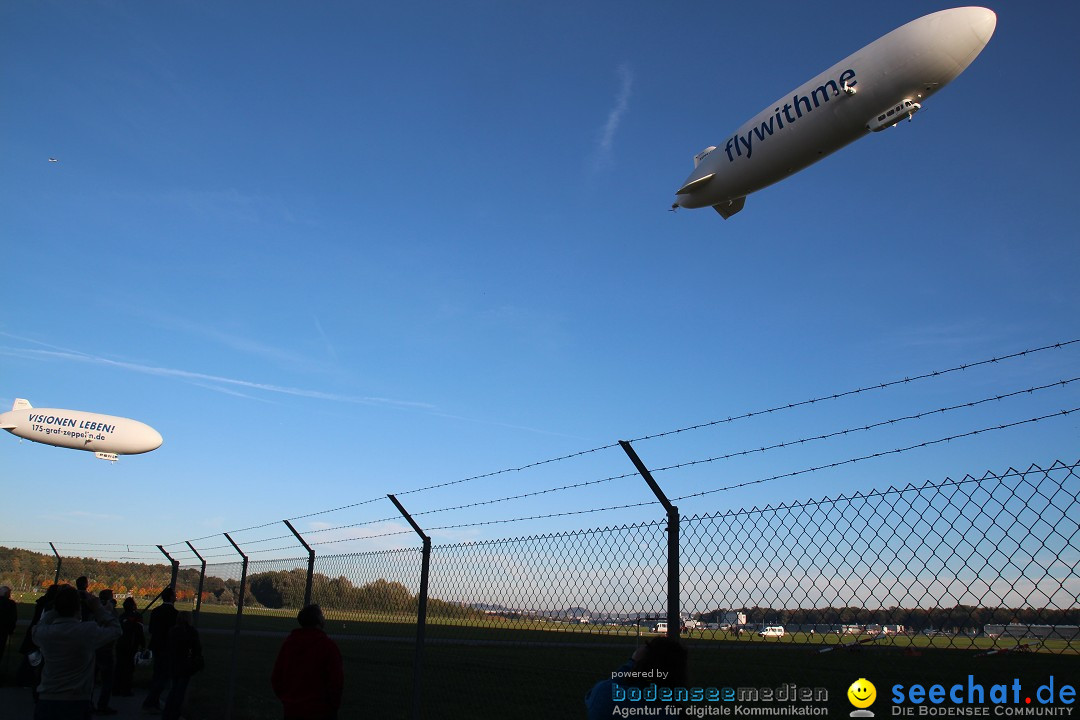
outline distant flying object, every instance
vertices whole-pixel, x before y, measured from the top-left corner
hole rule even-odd
[[[54,163],[58,162],[58,159],[53,157],[51,157],[47,159],[49,160],[47,161]]]
[[[148,425],[131,419],[81,411],[46,408],[34,409],[27,400],[19,398],[15,400],[11,411],[0,414],[0,428],[22,438],[45,444],[94,452],[96,457],[115,462],[119,455],[146,453],[157,448],[163,443],[162,435]]]
[[[996,27],[996,14],[982,7],[964,7],[939,11],[917,19],[885,35],[768,106],[732,134],[721,148],[709,147],[694,157],[695,169],[679,189],[672,209],[712,206],[725,220],[742,209],[747,196],[787,177],[869,133],[881,131],[913,116],[921,107],[922,102],[962,73],[987,45]]]

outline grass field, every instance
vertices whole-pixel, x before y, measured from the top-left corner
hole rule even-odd
[[[636,642],[644,642],[657,635],[646,628],[530,620],[510,620],[493,615],[481,620],[428,618],[427,638],[475,640],[511,639],[515,642],[558,643],[572,642],[564,636],[572,636],[574,643],[612,644],[632,639]],[[765,645],[780,644],[809,645],[817,649],[864,640],[885,647],[924,649],[933,648],[983,651],[1014,647],[1018,642],[1010,638],[971,637],[966,635],[883,635],[875,637],[854,635],[790,633],[781,638],[762,638],[751,632],[744,632],[738,637],[725,630],[693,630],[683,638],[688,643]],[[415,616],[368,613],[358,620],[355,613],[331,612],[327,613],[327,631],[334,634],[391,636],[413,639],[416,633]],[[296,612],[246,608],[242,623],[243,630],[288,631],[292,626]],[[235,626],[235,608],[204,605],[200,627],[232,630]],[[1080,654],[1080,643],[1057,639],[1033,643],[1032,651],[1058,654]]]
[[[869,678],[877,687],[880,698],[873,708],[880,717],[887,714],[892,685],[966,683],[969,674],[986,687],[1018,681],[1029,695],[1053,675],[1056,683],[1080,683],[1080,660],[1075,647],[978,657],[993,641],[985,638],[901,637],[879,643],[821,653],[823,647],[840,641],[840,637],[791,635],[780,639],[728,638],[723,632],[685,638],[690,651],[692,685],[707,687],[776,687],[788,684],[827,689],[829,714],[846,716],[852,710],[845,691],[859,677]],[[431,622],[424,651],[422,700],[426,718],[571,718],[584,716],[583,696],[594,683],[611,675],[649,634],[633,628],[537,623],[532,628],[494,619],[481,628],[461,622]],[[296,625],[292,613],[246,612],[239,641],[234,644],[234,609],[207,607],[199,621],[206,659],[206,670],[194,679],[190,690],[188,717],[192,720],[218,720],[227,717],[231,675],[236,673],[233,719],[280,718],[280,708],[269,687],[270,670],[285,634]],[[341,717],[408,718],[412,708],[416,627],[411,618],[374,616],[360,620],[330,614],[327,628],[336,638],[344,656],[347,682]],[[16,659],[9,650],[0,669],[6,679],[12,676]],[[963,644],[963,649],[935,647],[945,640]],[[137,682],[148,683],[148,671],[142,670]],[[21,606],[20,617],[30,617],[30,608]]]

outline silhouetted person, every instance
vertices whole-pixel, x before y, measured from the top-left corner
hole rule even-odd
[[[175,624],[169,631],[169,644],[168,648],[172,685],[167,698],[163,712],[163,720],[179,720],[187,689],[191,676],[200,671],[203,666],[203,659],[200,639],[197,631],[191,624],[191,613],[184,611],[178,613]]]
[[[44,613],[40,621],[33,629],[33,639],[44,657],[44,663],[35,711],[35,720],[85,719],[90,717],[91,700],[94,684],[94,665],[96,649],[119,638],[121,631],[115,613],[105,611],[95,597],[88,596],[87,606],[95,620],[81,621],[81,604],[78,591],[64,584],[56,593],[53,609]]]
[[[293,630],[283,643],[272,670],[271,683],[275,694],[282,703],[285,720],[335,720],[340,706],[344,683],[342,656],[336,644],[323,630],[325,621],[320,607],[316,603],[302,608],[297,617],[300,628]]]
[[[113,694],[117,696],[132,696],[132,681],[135,665],[135,654],[143,650],[146,645],[141,614],[137,612],[137,605],[134,599],[130,597],[124,600],[123,606],[124,610],[120,617],[120,621],[122,632],[121,638],[116,642],[116,658]]]
[[[101,683],[101,687],[95,707],[96,714],[105,715],[112,715],[118,713],[109,704],[114,686],[115,661],[114,656],[114,650],[115,642],[111,642],[98,649],[96,656],[96,664]],[[115,609],[116,603],[111,589],[104,589],[99,592],[98,597],[102,610],[116,616]]]
[[[81,576],[76,579],[76,589],[79,593],[80,599],[82,619],[84,621],[91,619],[92,615],[88,606],[87,599],[89,595],[88,588],[89,582],[87,576]]]
[[[169,642],[169,632],[175,624],[178,612],[174,606],[175,594],[172,587],[166,587],[160,594],[162,604],[150,612],[149,629],[150,638],[149,647],[153,654],[153,673],[150,690],[143,704],[143,708],[149,710],[159,710],[160,696],[170,681]]]
[[[643,689],[653,684],[660,688],[671,688],[686,687],[688,678],[687,665],[687,651],[678,639],[661,636],[653,639],[636,649],[630,660],[613,673],[613,677],[599,682],[587,693],[585,700],[589,720],[607,719],[612,717],[617,707],[662,707],[665,703],[656,700],[648,701],[640,699],[645,694]],[[631,699],[635,690],[639,699]]]
[[[20,652],[24,657],[17,674],[18,684],[22,687],[31,687],[35,703],[38,697],[37,688],[40,681],[42,669],[42,661],[40,652],[33,640],[32,633],[46,611],[52,610],[56,594],[61,586],[54,584],[47,588],[45,593],[35,601],[34,614],[20,647]]]
[[[9,586],[0,586],[0,658],[6,650],[9,640],[14,633],[17,622],[17,604],[10,598],[11,592]]]
[[[10,597],[11,592],[9,586],[0,586],[0,667],[3,666],[9,639],[13,636],[17,622],[17,604]]]

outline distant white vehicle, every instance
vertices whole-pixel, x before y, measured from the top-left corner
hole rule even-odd
[[[785,633],[785,629],[781,626],[766,626],[757,634],[761,637],[784,637]]]
[[[668,622],[658,622],[653,626],[652,631],[658,633],[667,633],[668,629]]]

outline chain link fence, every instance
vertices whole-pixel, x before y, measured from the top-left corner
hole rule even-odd
[[[208,717],[257,717],[279,713],[266,681],[276,650],[308,595],[325,609],[328,630],[341,643],[351,680],[365,688],[353,715],[377,707],[381,716],[462,717],[480,707],[550,717],[581,715],[583,693],[647,637],[679,634],[693,647],[785,649],[816,653],[872,645],[915,651],[940,649],[978,655],[1024,652],[1074,657],[1080,655],[1080,487],[1077,465],[1057,462],[1051,466],[810,501],[689,517],[679,520],[678,586],[668,586],[668,519],[628,526],[433,547],[421,655],[417,645],[423,554],[418,548],[316,557],[309,572],[309,559],[234,562],[177,568],[178,607],[194,611],[218,667],[234,669],[228,686],[213,685],[193,694]],[[145,597],[170,582],[170,566],[142,566],[142,576],[123,578]],[[64,558],[60,581],[85,574],[99,584],[118,581],[94,577],[95,561]],[[22,568],[0,567],[0,583],[12,584],[27,574]]]
[[[1015,637],[1030,638],[1048,652],[1080,651],[1078,596],[1080,592],[1076,466],[1057,463],[1051,467],[926,485],[688,519],[683,523],[684,563],[682,570],[687,602],[710,622],[759,629],[778,625],[803,640],[824,644],[860,640],[904,646],[923,643],[959,648],[1015,646]]]

